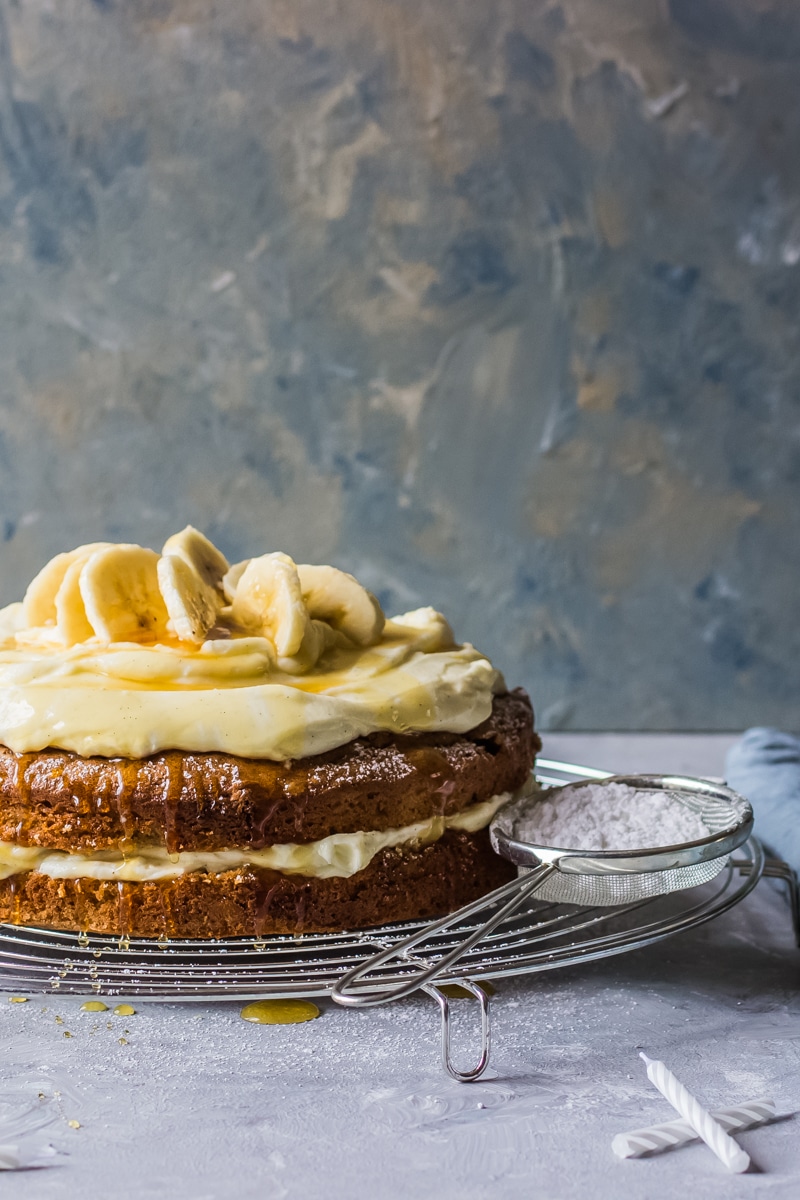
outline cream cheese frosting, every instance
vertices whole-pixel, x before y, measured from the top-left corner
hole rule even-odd
[[[230,567],[218,549],[189,526],[166,542],[161,554],[138,546],[97,543],[55,557],[29,586],[24,601],[0,610],[0,742],[19,754],[55,747],[86,756],[139,758],[167,749],[228,754],[281,761],[320,754],[371,732],[467,732],[490,716],[494,694],[505,689],[501,675],[471,644],[458,645],[444,617],[427,607],[386,620],[375,598],[351,576],[332,567],[299,565],[282,553],[268,554]]]
[[[439,816],[398,829],[332,835],[307,844],[279,844],[260,849],[230,849],[218,851],[193,851],[169,855],[162,846],[142,847],[128,857],[112,850],[83,855],[35,846],[27,847],[0,841],[0,880],[27,871],[35,871],[55,879],[88,878],[121,882],[156,882],[174,879],[191,872],[201,871],[215,874],[250,866],[314,878],[349,877],[366,868],[374,857],[384,849],[402,846],[425,846],[437,840],[449,829],[477,832],[487,826],[498,809],[511,798],[511,793],[502,793],[450,816]]]
[[[387,621],[380,643],[368,648],[333,648],[307,674],[295,675],[278,670],[269,642],[256,636],[208,641],[195,650],[178,645],[85,644],[69,647],[1,644],[0,649],[0,742],[19,753],[57,747],[83,755],[141,757],[166,749],[202,752],[218,751],[244,757],[286,760],[322,753],[373,731],[468,731],[490,716],[494,691],[502,690],[502,676],[471,645],[453,646],[445,623],[433,610],[423,609]]]

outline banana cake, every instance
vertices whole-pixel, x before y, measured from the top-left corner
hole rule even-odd
[[[491,851],[487,826],[500,805],[526,784],[539,743],[527,694],[506,689],[502,677],[473,646],[457,644],[445,619],[429,608],[386,619],[375,597],[351,576],[333,567],[297,564],[284,553],[267,554],[233,565],[198,531],[189,527],[167,540],[160,554],[140,546],[93,543],[52,559],[30,584],[23,601],[0,611],[0,920],[82,931],[154,937],[226,937],[341,930],[446,913],[509,880],[514,869]]]

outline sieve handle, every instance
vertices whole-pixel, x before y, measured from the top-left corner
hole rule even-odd
[[[424,927],[405,939],[384,948],[345,974],[333,987],[331,995],[337,1003],[350,1007],[370,1007],[406,997],[438,977],[445,977],[452,966],[515,911],[557,868],[553,862],[539,866],[491,893]],[[444,957],[433,963],[412,953],[420,944],[453,925],[505,899],[503,906]],[[412,974],[405,974],[394,986],[386,986],[377,981],[369,982],[366,977],[395,958],[404,966],[415,966],[423,968]]]

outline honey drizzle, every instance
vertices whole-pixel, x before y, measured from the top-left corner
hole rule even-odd
[[[90,921],[86,922],[87,906],[84,890],[84,880],[77,877],[74,882],[75,906],[74,904],[75,920],[75,924],[79,930],[86,930],[90,928],[93,923]]]
[[[175,900],[177,893],[178,879],[160,881],[156,893],[160,904],[162,916],[162,937],[168,939],[176,934],[178,928],[175,916]]]
[[[115,787],[109,786],[109,800],[114,802],[121,831],[118,848],[124,858],[135,852],[135,844],[136,822],[132,806],[132,796],[135,789],[137,768],[136,764],[120,760],[115,760],[116,772]]]
[[[183,791],[182,755],[172,752],[165,753],[162,760],[165,773],[165,783],[163,799],[164,807],[164,822],[165,844],[168,854],[177,854],[180,843],[177,833],[179,806]]]
[[[235,789],[244,793],[252,805],[253,819],[253,828],[251,844],[254,849],[261,849],[275,841],[273,822],[276,814],[288,803],[293,804],[297,794],[305,794],[307,790],[306,777],[291,785],[287,779],[287,767],[294,767],[292,763],[271,763],[264,760],[259,763],[259,779],[256,785],[252,784],[238,772],[233,784]]]
[[[296,834],[301,835],[309,796],[308,792],[309,770],[303,769],[302,774],[283,786],[293,802],[294,814],[294,825]]]
[[[10,917],[10,923],[17,925],[21,924],[21,908],[20,875],[13,875],[6,879],[12,910]]]
[[[255,874],[259,888],[256,894],[253,923],[253,932],[256,937],[260,937],[264,932],[270,916],[270,909],[274,895],[281,888],[281,880],[275,882],[264,888],[264,884],[274,879],[274,873],[272,872],[262,874],[256,870]]]
[[[302,932],[309,893],[309,885],[303,885],[300,890],[295,900],[296,923],[295,929],[297,933]]]
[[[120,937],[126,938],[130,935],[131,921],[132,900],[131,885],[123,881],[117,881],[118,897],[118,933]]]
[[[435,747],[424,746],[407,749],[406,756],[410,765],[415,771],[433,781],[441,780],[440,785],[431,791],[437,797],[437,815],[443,816],[447,810],[449,797],[455,789],[455,773],[451,764],[446,755]]]
[[[33,806],[32,801],[32,789],[27,773],[30,766],[36,755],[28,753],[13,754],[14,771],[11,785],[18,797],[19,807],[19,818],[15,832],[16,840],[21,844],[26,844],[25,835],[29,829]]]
[[[276,798],[270,797],[271,803],[260,806],[257,812],[254,826],[255,836],[251,842],[253,849],[263,849],[270,840],[269,826],[284,800],[283,795]]]

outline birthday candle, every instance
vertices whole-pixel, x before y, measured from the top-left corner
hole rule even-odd
[[[708,1112],[698,1102],[667,1068],[663,1062],[651,1059],[644,1053],[639,1054],[646,1065],[648,1078],[731,1172],[740,1173],[746,1171],[750,1163],[749,1156]]]
[[[698,1135],[688,1121],[680,1119],[616,1135],[612,1141],[612,1150],[618,1157],[627,1158],[656,1153],[697,1139]],[[716,1110],[711,1114],[726,1132],[753,1127],[773,1119],[776,1113],[775,1101],[767,1098],[760,1098],[729,1108]]]

